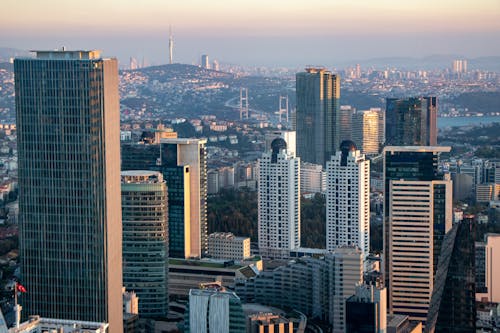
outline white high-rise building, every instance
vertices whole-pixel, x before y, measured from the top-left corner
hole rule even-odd
[[[271,144],[271,150],[263,154],[259,161],[258,218],[258,241],[260,254],[267,257],[277,258],[288,257],[290,250],[300,247],[300,158],[295,157],[287,148],[287,144],[283,138],[275,138]]]
[[[313,163],[302,162],[301,167],[301,194],[323,193],[323,195],[326,191],[326,173],[323,169],[322,165],[312,164]]]
[[[369,189],[370,179],[370,164],[356,147],[352,141],[343,141],[339,150],[331,159],[327,164],[327,184],[326,207],[326,249],[331,251],[340,246],[345,245],[357,246],[362,250],[364,260],[369,255],[369,229],[370,207]]]

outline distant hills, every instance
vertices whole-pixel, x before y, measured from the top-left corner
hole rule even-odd
[[[348,63],[343,63],[338,67],[351,66],[358,63],[364,67],[373,67],[377,69],[395,68],[413,70],[426,70],[450,68],[454,59],[466,59],[468,62],[468,70],[483,70],[500,72],[500,56],[494,56],[471,58],[458,55],[432,55],[423,58],[401,57],[385,57],[362,60],[351,61]]]
[[[470,70],[483,70],[500,72],[500,56],[489,56],[472,58],[461,55],[447,54],[443,55],[432,55],[420,58],[416,57],[382,57],[366,59],[357,59],[346,61],[340,61],[335,63],[337,68],[350,67],[358,63],[363,67],[373,67],[380,70],[388,68],[395,68],[413,70],[421,69],[426,70],[450,68],[453,60],[458,59],[464,59],[468,60],[468,66]],[[8,62],[12,57],[28,56],[31,54],[26,50],[4,47],[0,47],[0,62]]]

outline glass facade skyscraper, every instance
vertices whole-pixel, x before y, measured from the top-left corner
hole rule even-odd
[[[385,136],[386,145],[401,146],[433,146],[437,145],[437,97],[416,97],[403,99],[393,98],[386,98],[386,111],[385,115],[386,119],[386,138]]]
[[[169,187],[169,199],[175,201],[175,208],[169,204],[171,211],[169,217],[169,224],[172,246],[173,246],[171,256],[181,253],[180,245],[182,241],[179,237],[183,237],[178,232],[184,230],[184,249],[182,249],[183,257],[200,257],[206,254],[208,249],[207,208],[206,209],[207,198],[206,143],[205,139],[161,139],[161,164],[160,168]]]
[[[122,197],[123,257],[123,283],[127,290],[132,290],[137,293],[140,300],[139,305],[139,316],[149,318],[165,318],[168,313],[168,226],[167,187],[161,173],[153,171],[138,171],[122,171],[121,193]]]
[[[36,58],[22,58],[14,60],[19,170],[19,213],[21,270],[23,283],[29,291],[20,298],[26,314],[35,314],[43,317],[103,322],[109,322],[110,333],[122,332],[122,242],[120,186],[120,148],[118,80],[118,60],[101,58],[98,51],[64,51],[36,51]]]
[[[340,85],[340,77],[324,69],[318,68],[307,68],[306,72],[296,73],[296,95],[297,99],[296,120],[297,144],[297,154],[302,161],[322,165],[324,166],[340,145],[340,117],[339,113]]]

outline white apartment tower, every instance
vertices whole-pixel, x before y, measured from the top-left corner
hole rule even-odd
[[[326,249],[331,251],[340,246],[347,245],[359,247],[363,253],[363,260],[369,255],[369,228],[370,206],[369,194],[370,174],[370,164],[363,154],[358,150],[353,142],[347,140],[342,142],[340,149],[331,159],[327,164],[326,226],[327,235],[326,238]]]
[[[300,247],[300,158],[295,157],[287,148],[287,144],[283,138],[275,138],[271,144],[271,150],[263,154],[259,162],[258,217],[258,241],[260,254],[265,257],[278,258],[288,257],[290,250]]]

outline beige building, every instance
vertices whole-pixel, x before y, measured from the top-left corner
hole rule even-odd
[[[476,293],[476,300],[480,301],[486,298],[488,302],[500,303],[500,234],[489,234],[486,236],[485,255],[485,285],[487,289],[487,293]]]
[[[476,187],[476,202],[481,203],[488,203],[491,201],[498,200],[500,193],[500,184],[492,183],[488,183],[486,184],[477,184]]]
[[[222,259],[240,261],[251,257],[250,250],[250,237],[237,237],[231,233],[216,232],[209,235],[208,242],[208,253],[211,258],[218,259]]]
[[[270,313],[261,313],[257,314],[251,315],[247,318],[247,333],[294,333],[294,323],[288,319],[281,316],[281,315]]]
[[[189,195],[189,208],[185,204],[184,208],[188,210],[183,218],[177,216],[173,218],[172,214],[169,214],[169,231],[183,228],[178,224],[184,224],[184,234],[187,235],[187,229],[189,229],[189,241],[184,243],[185,257],[199,258],[207,252],[208,242],[207,217],[207,176],[205,139],[177,139],[171,138],[169,139],[161,139],[161,162],[163,168],[184,168],[184,180],[181,182],[186,182],[186,175],[189,182],[189,193],[185,192],[186,186],[181,186],[184,191],[184,195]],[[168,188],[172,187],[169,182],[173,180],[171,177],[165,177]],[[170,235],[171,240],[174,235]],[[175,181],[180,182],[177,178]]]
[[[435,255],[434,246],[434,211],[435,193],[434,189],[437,185],[446,187],[445,198],[446,202],[445,206],[446,222],[444,227],[447,232],[451,228],[452,220],[452,189],[450,180],[418,181],[392,180],[390,187],[391,194],[389,208],[391,213],[389,217],[389,263],[390,267],[389,284],[392,288],[389,301],[390,307],[393,313],[414,313],[409,319],[427,315],[433,289]]]

